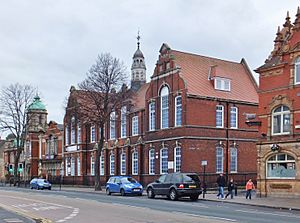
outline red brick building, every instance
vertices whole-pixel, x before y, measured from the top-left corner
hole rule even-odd
[[[143,55],[139,48],[138,42],[138,48],[133,57],[132,76],[132,89],[135,93],[131,101],[131,106],[125,105],[122,109],[111,114],[111,121],[106,123],[105,134],[106,143],[100,161],[100,172],[103,184],[110,175],[132,175],[144,184],[152,181],[162,174],[177,171],[202,173],[201,161],[207,161],[206,172],[211,176],[210,181],[214,183],[216,179],[216,175],[221,172],[234,176],[237,180],[244,181],[248,177],[256,177],[256,140],[258,132],[256,127],[250,127],[245,124],[247,113],[257,113],[258,104],[257,85],[244,59],[240,63],[222,60],[173,50],[166,44],[162,45],[156,67],[149,83],[145,83],[145,75],[146,69]],[[76,94],[81,92],[72,87],[70,93],[64,121],[65,131],[65,182],[81,184],[93,184],[95,160],[95,146],[99,135],[98,126],[81,125],[79,119],[76,115]]]
[[[300,137],[300,102],[299,98],[300,94],[300,11],[299,6],[294,23],[290,21],[289,12],[282,29],[278,28],[275,40],[274,48],[264,65],[255,70],[260,74],[259,99],[259,109],[258,113],[261,124],[259,131],[261,137],[257,145],[258,157],[258,189],[262,195],[289,195],[291,196],[300,195],[300,153],[299,149],[300,145],[299,141]]]

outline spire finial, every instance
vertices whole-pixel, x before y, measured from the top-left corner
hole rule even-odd
[[[136,38],[137,38],[137,44],[139,50],[140,42],[140,38],[141,40],[140,34],[140,30],[138,28],[138,34]]]
[[[296,17],[294,24],[293,30],[296,31],[300,31],[300,7],[298,6]]]

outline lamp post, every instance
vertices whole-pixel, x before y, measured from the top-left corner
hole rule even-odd
[[[202,162],[201,160],[201,164],[203,168],[203,198],[205,198],[206,189],[205,176],[206,173],[205,170],[206,172],[207,160],[203,160]]]

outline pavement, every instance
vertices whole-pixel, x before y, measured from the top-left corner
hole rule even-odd
[[[210,193],[205,194],[205,198],[203,198],[203,194],[199,196],[199,200],[204,200],[217,202],[232,203],[244,205],[255,206],[266,207],[280,209],[295,210],[300,211],[300,201],[299,197],[297,198],[274,197],[260,197],[253,194],[251,200],[245,198],[245,194],[243,191],[241,192],[236,196],[232,199],[231,200],[229,196],[227,199],[218,199],[216,195],[216,193],[212,193],[210,190]],[[105,190],[99,191],[95,191],[93,187],[77,186],[69,186],[63,185],[61,188],[62,191],[76,191],[92,193],[96,193],[105,194]],[[59,187],[54,186],[54,190],[59,190]]]

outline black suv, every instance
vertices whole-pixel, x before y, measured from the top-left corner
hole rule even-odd
[[[166,195],[169,199],[173,200],[177,200],[180,196],[181,197],[189,196],[191,200],[196,201],[194,200],[198,200],[199,195],[202,193],[200,180],[197,174],[193,173],[171,173],[173,174],[168,174],[160,176],[160,178],[154,182],[148,184],[146,189],[148,198],[154,198],[156,194],[157,195]]]

